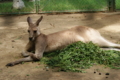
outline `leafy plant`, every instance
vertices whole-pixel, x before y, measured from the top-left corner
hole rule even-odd
[[[63,49],[54,51],[49,53],[47,53],[46,52],[45,57],[42,58],[41,62],[42,62],[53,68],[56,67],[61,71],[66,71],[79,72],[83,72],[85,68],[86,69],[89,68],[95,64],[105,65],[110,67],[113,68],[120,69],[120,55],[119,51],[107,50],[103,50],[96,45],[91,42],[87,43],[79,42],[75,42],[77,43],[74,43],[70,45],[69,45]]]

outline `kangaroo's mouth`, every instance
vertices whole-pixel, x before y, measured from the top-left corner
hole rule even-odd
[[[34,37],[29,37],[29,41],[33,41],[34,39]]]

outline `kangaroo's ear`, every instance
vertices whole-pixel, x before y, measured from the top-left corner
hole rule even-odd
[[[28,16],[27,21],[29,25],[32,24],[32,19],[29,17]]]
[[[43,18],[43,16],[41,16],[36,22],[37,27]]]

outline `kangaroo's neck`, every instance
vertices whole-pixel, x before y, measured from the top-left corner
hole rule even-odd
[[[46,41],[47,43],[46,39],[47,41],[47,35],[46,35],[42,33],[39,34],[39,35],[35,37],[35,44],[36,42],[43,43],[40,41]]]

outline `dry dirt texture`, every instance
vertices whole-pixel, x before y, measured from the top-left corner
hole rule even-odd
[[[28,23],[27,25],[26,18],[29,16],[30,16],[34,19],[32,20],[35,21],[42,15],[44,16],[44,18],[40,24],[41,32],[47,34],[63,30],[79,25],[83,25],[91,27],[96,29],[99,30],[102,35],[109,40],[116,43],[120,43],[120,13],[82,13],[80,14],[69,14],[49,15],[45,14],[47,15],[40,14],[36,15],[34,14],[28,15],[10,16],[0,16],[0,80],[120,80],[120,70],[118,70],[106,68],[102,66],[95,66],[90,69],[86,69],[87,73],[83,73],[65,72],[56,72],[50,69],[47,72],[46,70],[42,64],[40,64],[37,62],[31,63],[33,62],[28,62],[24,64],[20,64],[13,67],[11,67],[7,68],[5,65],[10,62],[21,58],[20,52],[22,52],[25,46],[28,41],[28,36],[27,29]],[[106,72],[110,73],[110,75],[105,75]],[[96,71],[96,73],[93,72]],[[101,73],[101,75],[98,74]]]

